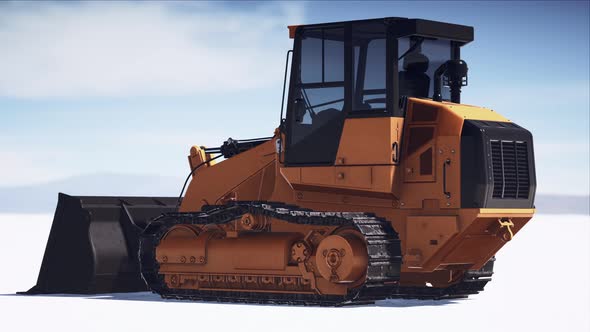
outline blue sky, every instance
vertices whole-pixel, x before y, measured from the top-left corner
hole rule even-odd
[[[589,194],[589,6],[588,2],[397,2],[234,3],[128,3],[124,2],[58,3],[0,3],[0,186],[41,183],[77,175],[103,173],[151,174],[183,176],[188,172],[186,157],[191,145],[217,145],[228,137],[243,138],[269,136],[278,123],[285,53],[291,46],[286,25],[393,16],[431,19],[475,26],[475,41],[463,49],[462,56],[470,67],[469,87],[464,88],[463,102],[492,108],[532,131],[535,137],[539,192],[550,193]]]

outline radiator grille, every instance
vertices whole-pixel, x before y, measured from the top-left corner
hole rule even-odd
[[[528,199],[530,188],[527,142],[517,141],[491,140],[492,167],[493,171],[493,198],[520,199]]]

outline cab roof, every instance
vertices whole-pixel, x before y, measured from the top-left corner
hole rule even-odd
[[[474,28],[470,26],[461,25],[443,22],[420,19],[415,19],[396,17],[386,17],[386,18],[346,21],[325,23],[302,25],[293,25],[289,26],[289,37],[294,38],[299,31],[303,31],[309,29],[343,27],[348,24],[355,25],[382,23],[387,26],[389,31],[395,37],[401,37],[413,35],[417,35],[426,37],[447,39],[463,43],[467,43],[473,41],[474,37]]]

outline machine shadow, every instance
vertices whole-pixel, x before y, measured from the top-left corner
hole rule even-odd
[[[315,307],[319,309],[333,308],[346,309],[365,308],[370,307],[393,308],[420,307],[444,306],[458,304],[469,299],[435,300],[391,299],[378,301],[372,304],[358,305],[346,305],[338,307],[307,306],[301,305],[267,304],[245,303],[217,302],[193,301],[166,299],[161,298],[159,295],[149,292],[135,292],[133,293],[127,293],[91,294],[43,294],[35,295],[13,294],[0,294],[3,297],[39,297],[62,298],[76,298],[92,300],[129,301],[152,302],[169,302],[191,304],[201,304],[243,306],[262,306],[285,307],[302,308]]]
[[[441,306],[454,305],[459,304],[464,301],[468,301],[468,299],[463,299],[441,300],[430,300],[396,299],[390,299],[386,300],[379,301],[371,306],[378,307],[393,307],[397,308],[416,307],[430,307]]]

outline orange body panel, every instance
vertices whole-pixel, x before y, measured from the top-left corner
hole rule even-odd
[[[491,110],[464,105],[410,98],[406,118],[378,118],[346,119],[334,166],[316,166],[288,167],[281,163],[276,150],[278,137],[236,156],[200,170],[195,174],[180,208],[181,211],[199,211],[204,204],[226,204],[230,200],[247,201],[277,201],[319,211],[354,211],[371,212],[389,221],[399,235],[403,257],[401,285],[423,285],[426,281],[438,288],[455,283],[465,270],[481,268],[512,236],[509,231],[515,234],[532,218],[534,209],[497,209],[461,208],[461,133],[464,119],[487,120],[505,122],[509,121]],[[308,234],[312,230],[271,221],[273,231],[281,234],[239,239],[230,239],[232,232],[223,240],[209,240],[209,253],[227,263],[216,263],[209,266],[194,264],[189,270],[195,273],[236,273],[236,269],[247,268],[250,273],[263,275],[275,271],[281,276],[309,274],[295,264],[285,263],[293,241]],[[511,220],[514,226],[510,229],[500,224],[501,220]],[[338,293],[343,289],[333,286],[323,288]],[[328,283],[316,274],[315,283]],[[163,264],[164,271],[173,271],[173,267]],[[303,287],[308,291],[319,289],[315,286]]]
[[[202,168],[195,174],[187,190],[186,194],[180,207],[180,211],[199,211],[203,205],[220,204],[228,200],[270,200],[274,182],[275,165],[276,155],[274,141],[270,141],[246,152],[212,166]]]

